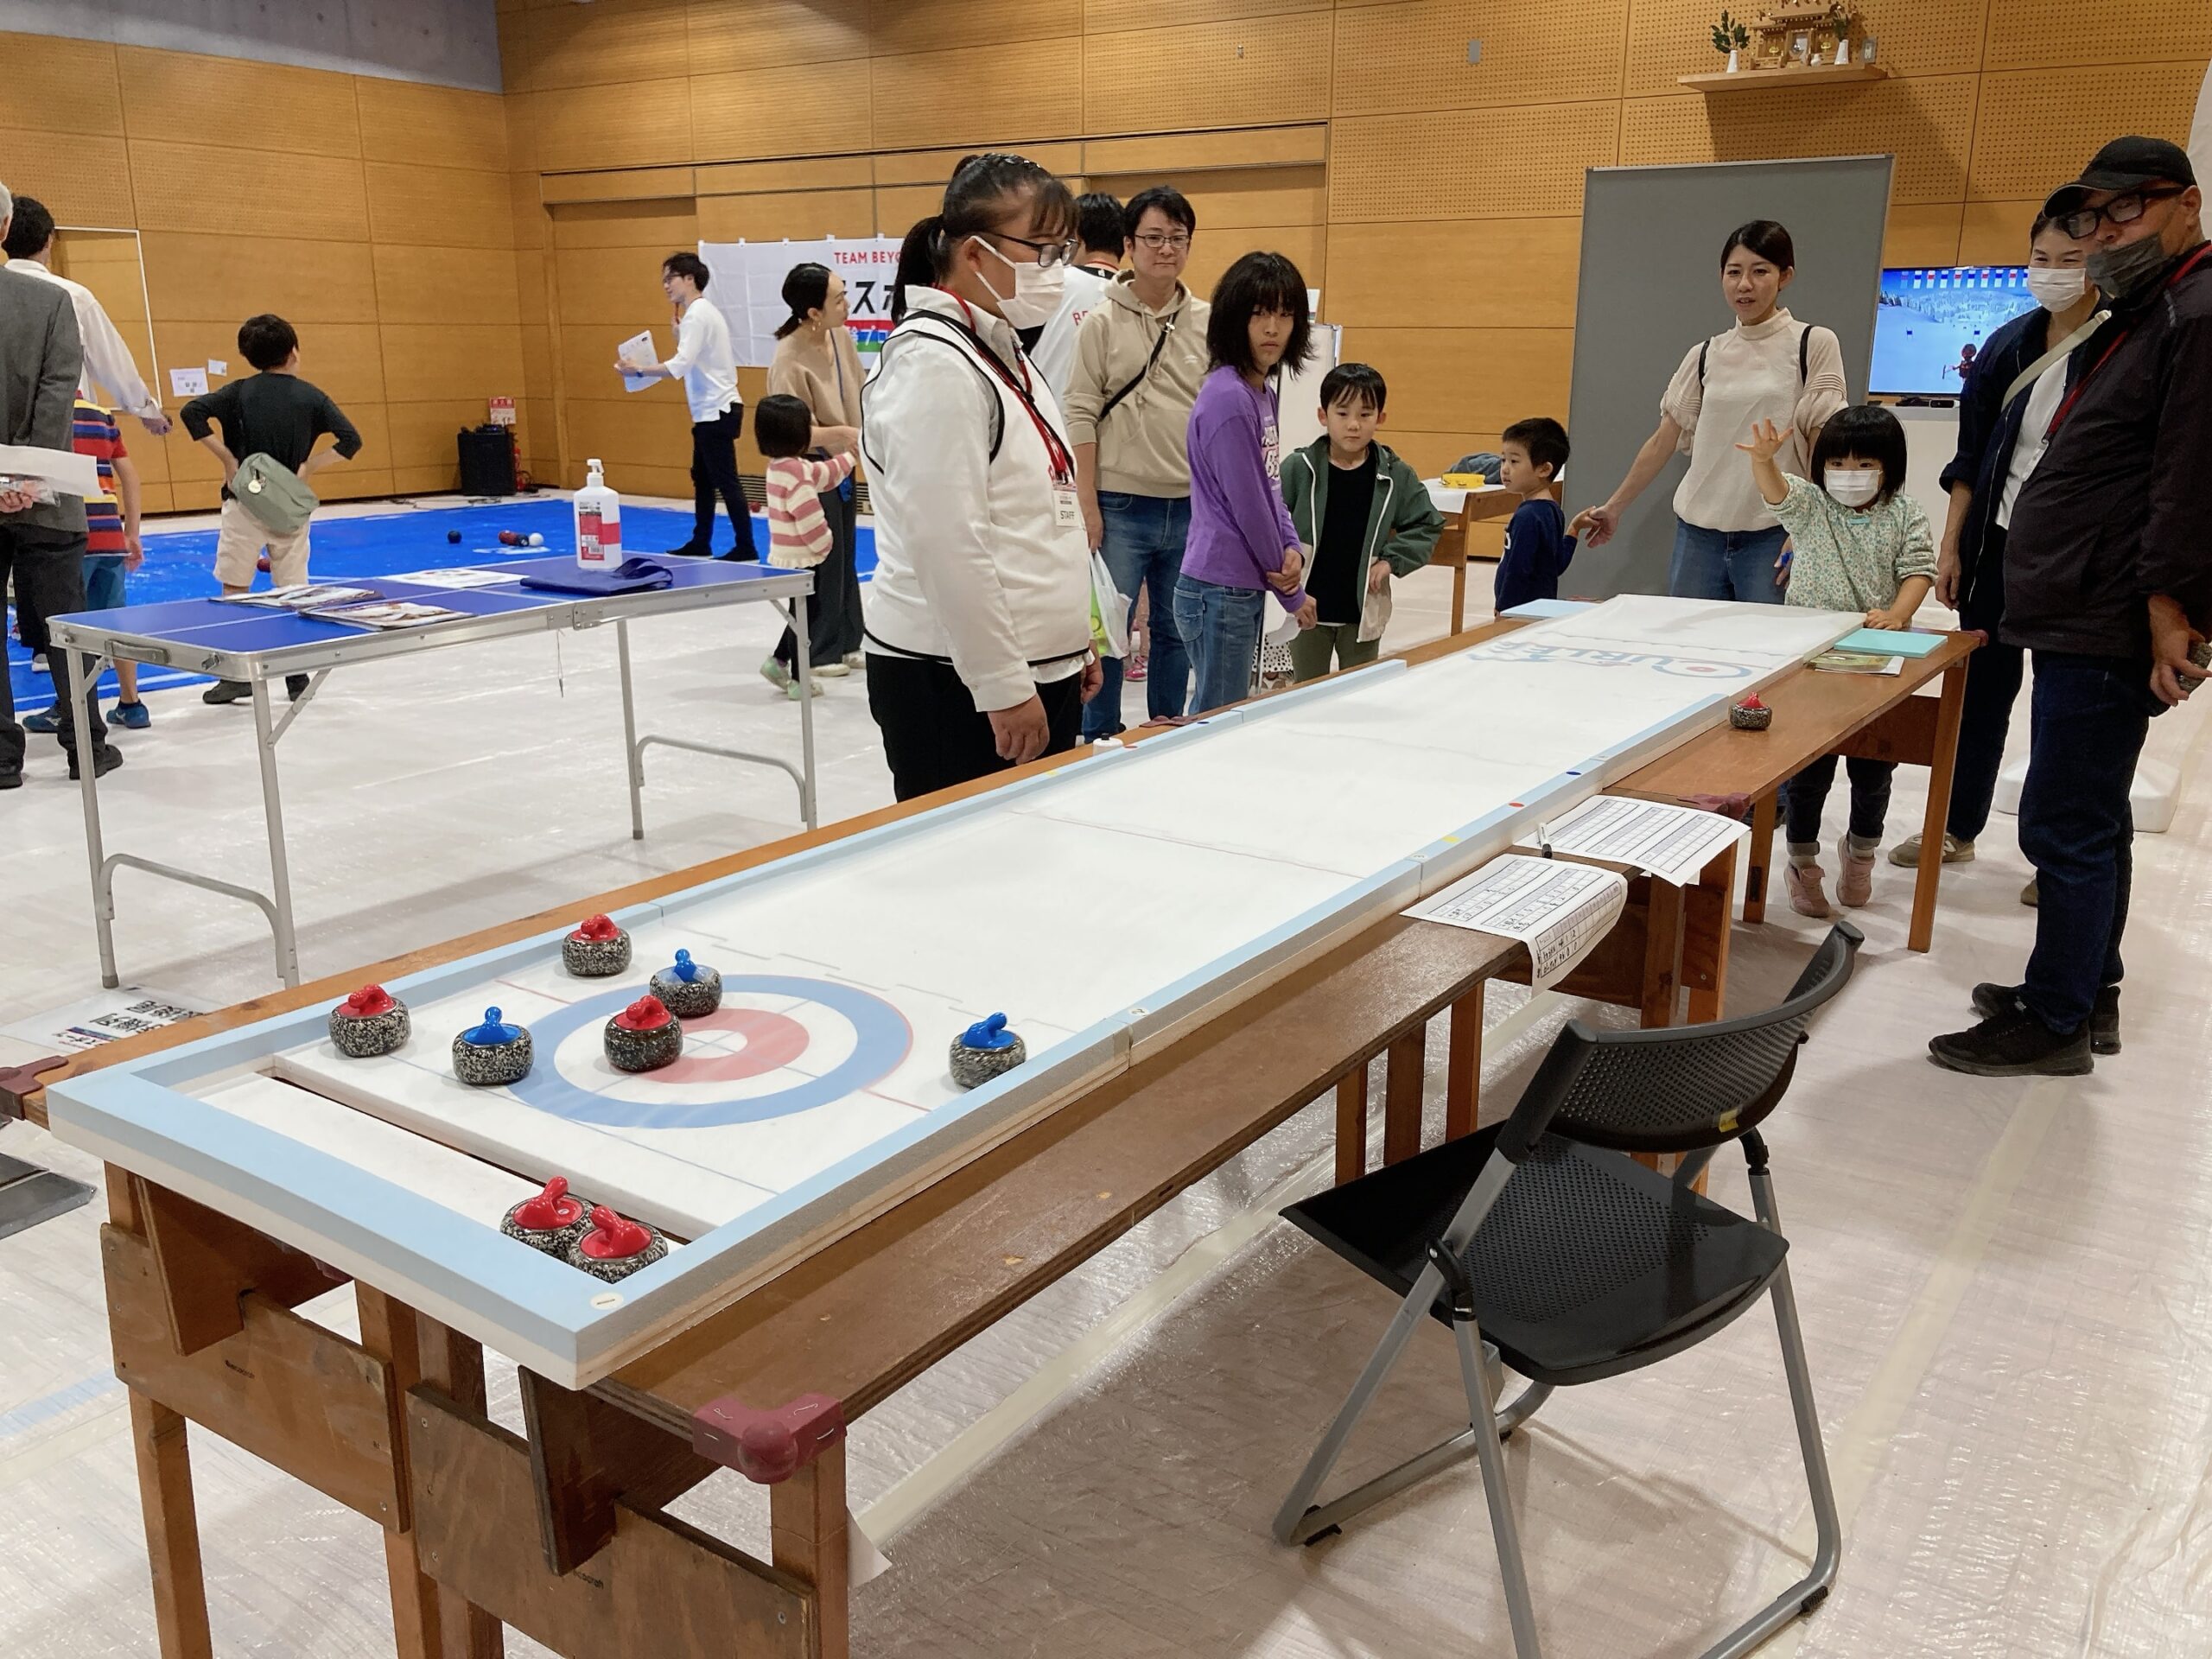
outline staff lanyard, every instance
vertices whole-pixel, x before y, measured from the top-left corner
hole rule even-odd
[[[948,318],[944,319],[971,339],[988,370],[1020,399],[1044,442],[1053,481],[1057,485],[1072,484],[1076,473],[1071,452],[1042,415],[1033,398],[1027,360],[1017,352],[1021,377],[1018,382],[972,323]],[[967,301],[948,289],[940,289],[953,297],[970,320],[975,315]]]
[[[2092,366],[2070,390],[2052,416],[2044,434],[2046,444],[2053,438],[2089,383],[2133,334],[2133,321],[2124,326]],[[2160,284],[2159,293],[2164,293],[2196,269],[2212,251],[2212,243],[2200,245],[2192,254]]]

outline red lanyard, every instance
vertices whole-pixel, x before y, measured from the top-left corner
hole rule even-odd
[[[1052,474],[1056,484],[1071,483],[1076,472],[1071,452],[1042,415],[1033,398],[1027,360],[1016,346],[1021,377],[1018,383],[1007,371],[997,353],[991,349],[973,323],[974,312],[965,299],[948,289],[939,289],[956,300],[970,320],[969,323],[953,322],[972,339],[988,370],[1018,397],[1029,416],[1046,447]]]
[[[2046,444],[2055,435],[2092,379],[2128,339],[2133,327],[2132,322],[2123,327],[2088,372],[2071,388],[2053,415],[2045,432]],[[2193,271],[2212,251],[2212,243],[2202,245],[2160,284],[2161,294]]]

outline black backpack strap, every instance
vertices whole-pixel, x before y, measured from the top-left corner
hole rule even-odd
[[[1813,329],[1812,325],[1806,325],[1801,331],[1799,338],[1798,361],[1801,392],[1808,383],[1808,376],[1809,340]]]
[[[1162,320],[1160,332],[1144,366],[1137,375],[1112,395],[1101,409],[1096,424],[1103,425],[1107,416],[1148,377],[1163,349],[1166,340],[1176,327],[1175,319]]]
[[[1698,384],[1701,391],[1706,383],[1707,354],[1711,342],[1708,339],[1700,343],[1698,359]]]
[[[915,324],[906,326],[885,344],[887,351],[901,333],[906,339],[930,340],[950,349],[962,358],[983,384],[990,399],[992,435],[987,458],[995,463],[1002,445],[1004,434],[1003,406],[988,372],[973,359],[967,350],[952,339],[923,326],[918,319]],[[868,457],[872,470],[878,466],[874,457]],[[863,387],[863,404],[867,392]]]

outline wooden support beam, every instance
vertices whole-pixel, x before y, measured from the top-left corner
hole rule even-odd
[[[615,1536],[618,1503],[626,1498],[639,1509],[658,1510],[712,1474],[715,1465],[695,1452],[690,1442],[590,1394],[563,1389],[525,1369],[518,1376],[530,1450],[540,1538],[549,1570],[559,1575],[574,1572],[594,1557]]]
[[[840,1440],[786,1480],[770,1488],[772,1556],[777,1568],[812,1586],[820,1624],[817,1659],[849,1659],[848,1517],[845,1497],[845,1444]]]
[[[1485,984],[1479,981],[1452,1007],[1449,1024],[1445,1137],[1447,1141],[1471,1134],[1478,1127]]]
[[[1338,1185],[1359,1178],[1365,1171],[1369,1116],[1369,1062],[1363,1058],[1356,1067],[1338,1078],[1335,1086],[1336,1112],[1335,1179]]]
[[[1387,1052],[1385,1088],[1384,1164],[1395,1164],[1416,1154],[1421,1149],[1425,1071],[1426,1026],[1418,1024],[1390,1045]]]
[[[150,1244],[173,1345],[179,1355],[193,1355],[244,1330],[242,1304],[248,1293],[257,1293],[276,1306],[292,1308],[346,1281],[311,1257],[235,1220],[156,1184],[138,1181],[138,1229]]]

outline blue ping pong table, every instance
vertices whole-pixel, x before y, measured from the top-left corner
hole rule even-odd
[[[644,752],[654,744],[779,768],[793,778],[805,826],[817,827],[811,668],[798,601],[813,588],[811,572],[690,557],[652,561],[671,574],[669,587],[601,596],[523,587],[526,575],[560,580],[576,572],[574,559],[560,556],[514,562],[470,572],[467,585],[443,585],[441,572],[345,582],[383,598],[431,604],[461,613],[460,619],[397,631],[368,628],[290,612],[204,598],[52,618],[49,626],[57,671],[66,671],[72,705],[81,709],[86,669],[79,652],[93,657],[92,675],[111,658],[184,669],[250,685],[271,873],[270,893],[134,855],[105,851],[94,767],[81,766],[81,792],[103,983],[119,984],[113,938],[115,871],[124,866],[244,900],[261,909],[273,932],[277,970],[288,988],[301,980],[275,747],[334,669],[503,637],[614,625],[618,656],[632,838],[643,839]],[[638,733],[628,635],[631,620],[755,602],[773,603],[797,627],[802,763],[681,737]],[[309,677],[303,695],[278,714],[272,709],[271,683],[302,673]]]

